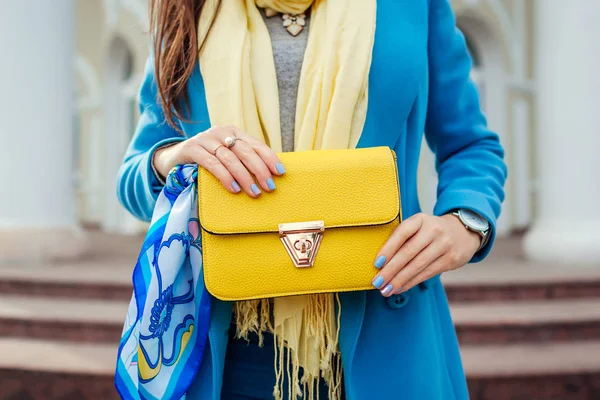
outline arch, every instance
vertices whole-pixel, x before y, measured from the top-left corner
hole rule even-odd
[[[498,39],[498,44],[505,49],[509,56],[506,60],[508,64],[510,72],[518,77],[523,77],[525,67],[524,56],[520,34],[522,27],[516,27],[503,4],[497,0],[463,0],[455,8],[457,20],[466,19],[475,21],[481,27],[486,30],[490,37]],[[493,17],[493,21],[489,20]]]

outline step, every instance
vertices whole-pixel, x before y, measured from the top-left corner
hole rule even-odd
[[[513,345],[462,345],[462,357],[472,400],[553,399],[559,400],[582,399],[595,399],[594,394],[600,393],[600,341],[589,342]],[[0,395],[0,399],[82,399],[117,399],[113,384],[116,347],[111,345],[88,344],[13,338],[0,338]]]
[[[503,343],[576,340],[583,339],[600,339],[600,299],[584,299],[578,300],[522,301],[490,303],[457,303],[450,306],[460,344],[477,343]],[[67,299],[0,295],[0,336],[40,338],[53,338],[86,342],[118,342],[121,332],[128,303],[123,301],[107,300],[81,300],[75,301]]]
[[[114,388],[113,379],[117,347],[113,345],[87,344],[14,338],[0,338],[0,399],[29,400],[45,399],[52,400],[66,399],[89,400],[115,400],[119,398]]]
[[[75,342],[101,342],[117,344],[120,338],[129,302],[110,300],[75,300],[69,299],[0,295],[0,337],[17,337],[67,340]]]
[[[132,293],[132,283],[131,278],[135,262],[135,258],[130,262],[123,260],[95,261],[88,261],[76,264],[8,267],[6,266],[0,267],[0,294],[89,299],[130,300]]]
[[[579,299],[510,301],[487,303],[451,303],[451,311],[460,344],[479,343],[505,343],[559,341],[590,339],[600,340],[600,298],[595,299]]]
[[[600,341],[503,345],[466,345],[461,347],[463,363],[468,380],[470,396],[472,400],[513,400],[517,399],[538,400],[589,400],[600,399]]]
[[[559,299],[600,297],[600,265],[587,267],[544,265],[495,256],[481,263],[468,265],[455,271],[445,273],[442,277],[447,294],[451,302],[495,301],[525,299]],[[0,266],[0,294],[20,294],[34,296],[130,300],[132,290],[131,277],[135,262],[135,256],[120,256],[116,258],[102,259],[98,258],[75,264],[32,266]]]
[[[470,302],[516,300],[568,299],[573,298],[600,298],[600,266],[569,266],[545,265],[515,260],[497,259],[475,264],[470,264],[460,269],[442,274],[442,280],[450,302]]]

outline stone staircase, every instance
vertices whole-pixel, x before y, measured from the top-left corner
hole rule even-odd
[[[119,399],[113,384],[113,375],[118,343],[131,291],[127,265],[85,265],[74,265],[0,269],[0,400],[108,400]]]
[[[514,259],[502,256],[505,252],[500,244],[488,261],[446,274],[443,279],[451,304],[472,400],[600,400],[600,268],[573,268],[531,265]],[[0,268],[0,400],[110,400],[118,398],[113,386],[115,355],[131,290],[130,280],[132,265],[139,243],[109,243],[104,256],[92,257],[82,264]],[[131,249],[111,258],[105,254],[115,254],[113,245]]]
[[[477,265],[471,265],[444,275],[443,280],[449,300],[468,380],[470,396],[474,400],[600,400],[600,267],[575,267],[527,264],[514,258],[492,257],[487,261]]]

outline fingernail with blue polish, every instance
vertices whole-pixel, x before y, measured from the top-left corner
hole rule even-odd
[[[281,162],[277,162],[276,165],[276,169],[279,174],[283,174],[287,171],[286,170]]]
[[[384,282],[384,281],[383,277],[379,276],[377,276],[373,281],[372,283],[375,288],[379,289]]]
[[[233,181],[232,186],[233,190],[237,193],[241,191],[241,187],[239,185],[236,181]]]
[[[393,286],[390,284],[388,284],[385,288],[381,290],[381,294],[384,296],[386,296],[392,292]]]
[[[386,257],[382,255],[381,255],[377,257],[374,263],[374,266],[379,269],[384,265],[386,261]]]
[[[251,192],[252,190],[253,194],[259,196],[257,195],[261,194],[261,191],[256,184],[253,184],[251,187]]]
[[[274,190],[276,187],[274,180],[271,178],[270,177],[267,181],[267,185],[270,190]]]
[[[394,294],[399,294],[403,292],[403,288],[401,287],[397,288],[394,292]]]

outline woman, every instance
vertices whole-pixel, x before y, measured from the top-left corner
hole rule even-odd
[[[276,152],[322,148],[388,146],[396,152],[404,220],[373,259],[379,273],[373,278],[374,291],[340,294],[341,314],[338,340],[343,372],[343,396],[348,399],[387,398],[418,399],[468,399],[468,394],[457,341],[439,274],[485,258],[491,249],[506,176],[502,149],[497,136],[487,128],[476,89],[469,77],[471,62],[463,37],[456,27],[449,0],[398,1],[394,0],[224,0],[218,3],[195,0],[153,0],[154,55],[148,62],[140,96],[141,118],[119,174],[118,195],[124,206],[138,218],[148,221],[167,174],[174,166],[193,162],[213,173],[231,194],[260,198],[277,189],[277,177],[286,172]],[[233,304],[213,300],[207,351],[187,395],[187,399],[271,399],[275,378],[273,338],[267,335],[261,348],[256,335],[249,335],[249,342],[236,336],[236,326],[230,328]],[[436,157],[439,177],[438,196],[433,215],[421,214],[417,194],[417,166],[423,132]],[[319,381],[321,399],[332,391]],[[231,146],[226,137],[241,138]]]

